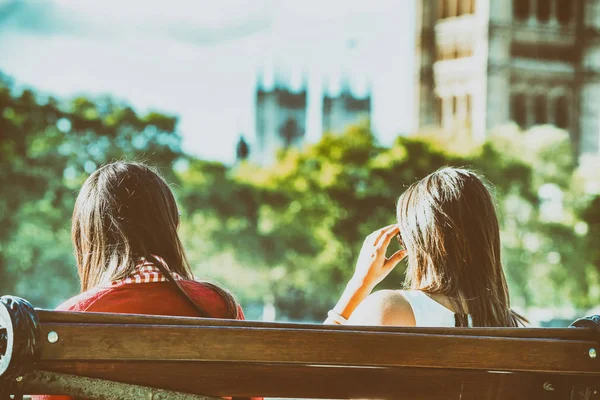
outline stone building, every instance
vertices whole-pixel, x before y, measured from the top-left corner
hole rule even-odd
[[[575,147],[582,154],[598,154],[600,150],[600,0],[417,0],[416,47],[416,129],[426,126],[439,126],[447,130],[467,127],[475,138],[484,139],[487,130],[512,120],[524,128],[539,124],[552,124],[569,131]]]
[[[332,94],[326,86],[323,92],[322,115],[322,129],[323,133],[329,132],[338,133],[344,132],[350,126],[363,121],[370,122],[371,110],[371,95],[370,90],[363,96],[358,96],[353,93],[350,82],[346,79],[342,82],[341,89],[338,94]]]

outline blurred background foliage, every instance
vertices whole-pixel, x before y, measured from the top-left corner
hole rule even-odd
[[[355,260],[365,235],[395,221],[395,201],[407,186],[445,164],[472,168],[482,173],[493,184],[502,223],[503,255],[513,301],[518,310],[552,309],[589,310],[600,303],[600,199],[590,187],[590,167],[578,168],[567,133],[548,126],[535,127],[524,132],[511,125],[492,131],[485,143],[473,143],[463,131],[448,135],[430,131],[412,137],[399,136],[391,147],[381,146],[365,125],[357,125],[340,134],[326,134],[319,142],[299,151],[281,152],[276,163],[264,169],[245,162],[230,166],[193,158],[182,151],[175,117],[156,112],[141,116],[128,106],[107,98],[95,99],[77,98],[66,102],[37,95],[31,90],[17,91],[5,76],[0,84],[0,293],[23,296],[39,307],[53,307],[79,291],[70,238],[70,218],[77,191],[87,175],[106,162],[119,159],[143,161],[158,167],[175,191],[182,213],[181,234],[196,275],[228,287],[243,305],[249,318],[261,318],[264,306],[276,310],[277,320],[321,321],[334,303],[353,271]],[[400,288],[403,280],[404,263],[380,286]]]

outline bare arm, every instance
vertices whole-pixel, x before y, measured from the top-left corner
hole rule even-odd
[[[358,279],[351,279],[348,283],[341,297],[333,309],[333,311],[344,318],[349,319],[360,304],[369,296],[373,289],[373,286]],[[327,324],[337,324],[328,317],[324,323]]]
[[[336,305],[332,311],[344,320],[349,319],[362,302],[367,299],[374,288],[379,283],[385,278],[406,255],[406,250],[399,250],[389,258],[386,258],[386,251],[392,239],[399,233],[399,229],[397,225],[391,225],[374,232],[366,238],[359,256],[354,274]],[[327,318],[324,323],[327,324],[336,324],[335,320]]]

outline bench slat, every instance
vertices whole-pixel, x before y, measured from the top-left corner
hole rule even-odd
[[[600,390],[600,386],[597,377],[567,376],[521,373],[502,374],[471,371],[432,369],[428,370],[403,368],[336,368],[275,364],[262,365],[243,363],[239,364],[211,362],[204,363],[182,362],[156,362],[70,361],[43,361],[38,364],[40,369],[166,389],[215,396],[249,397],[254,396],[308,398],[376,398],[446,400],[450,398],[473,399],[525,399],[546,398],[550,393],[557,398],[570,398],[574,387],[583,390]]]
[[[589,329],[561,328],[433,328],[411,327],[392,327],[354,326],[307,324],[272,322],[264,322],[201,318],[164,316],[157,316],[134,314],[121,314],[86,312],[71,312],[40,310],[36,310],[41,321],[47,323],[55,322],[59,323],[114,324],[123,324],[166,325],[242,327],[255,328],[304,329],[316,329],[340,331],[356,331],[414,333],[421,333],[447,335],[488,336],[500,337],[564,339],[575,340],[595,340],[594,333]]]
[[[329,366],[423,367],[427,368],[541,372],[557,374],[600,374],[600,358],[589,358],[589,349],[598,347],[594,341],[527,338],[399,333],[385,332],[328,330],[318,326],[308,329],[293,329],[199,326],[180,326],[43,323],[42,328],[43,338],[52,330],[58,333],[59,341],[53,344],[45,343],[41,350],[41,360],[148,360],[163,361],[176,360],[267,363]]]

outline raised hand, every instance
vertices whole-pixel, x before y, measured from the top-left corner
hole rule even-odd
[[[391,240],[400,233],[398,226],[394,224],[380,229],[367,236],[364,242],[359,255],[353,279],[362,282],[364,285],[374,287],[384,279],[406,255],[406,250],[400,250],[396,252],[390,257],[386,259],[386,252]]]

